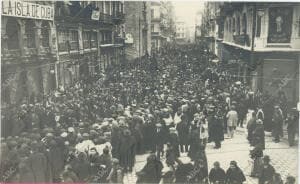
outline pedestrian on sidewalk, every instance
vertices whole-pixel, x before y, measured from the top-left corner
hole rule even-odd
[[[282,129],[283,121],[283,115],[281,110],[280,109],[278,105],[277,105],[274,107],[274,111],[272,119],[273,124],[273,128],[272,135],[273,133],[275,143],[276,143],[280,142],[280,137]]]
[[[234,105],[232,105],[229,112],[228,112],[226,116],[227,120],[228,137],[231,138],[233,138],[234,134],[234,130],[237,125],[238,119],[238,115]]]
[[[224,139],[223,124],[223,118],[221,113],[220,110],[218,110],[216,115],[212,116],[210,117],[212,118],[208,118],[208,123],[210,126],[211,132],[210,130],[209,140],[215,142],[215,147],[213,148],[217,149],[221,148],[221,141],[225,140]]]
[[[295,177],[291,176],[287,176],[285,184],[295,184],[296,180]]]
[[[226,172],[226,175],[225,184],[244,184],[242,183],[246,181],[246,180],[245,176],[243,172],[238,166],[236,161],[231,161],[230,164],[230,166]]]
[[[215,184],[224,184],[225,182],[226,175],[224,170],[220,167],[220,163],[218,161],[213,163],[214,167],[210,170],[209,175],[209,179],[210,183]]]
[[[178,133],[179,140],[180,146],[180,152],[185,153],[183,152],[188,152],[189,148],[188,150],[189,144],[188,145],[189,139],[189,127],[190,127],[187,121],[182,121],[178,123],[176,128]]]
[[[254,146],[253,143],[253,133],[256,127],[256,119],[255,112],[252,112],[251,115],[251,117],[247,124],[248,135],[247,138],[249,142],[252,146]]]
[[[280,174],[279,173],[275,173],[273,177],[273,183],[271,184],[283,184],[283,181]]]
[[[262,120],[258,119],[256,122],[256,124],[255,128],[252,133],[253,137],[252,144],[253,146],[260,145],[263,150],[265,149],[265,135],[264,128]]]
[[[147,158],[147,162],[146,164],[140,172],[137,172],[137,174],[138,178],[136,183],[146,183],[157,184],[160,182],[162,174],[163,164],[158,159],[155,155],[156,154],[152,154]]]
[[[270,157],[267,155],[266,154],[263,158],[263,166],[260,173],[259,178],[259,184],[264,184],[268,183],[273,184],[273,178],[275,173],[275,169],[274,168],[270,163]]]
[[[257,144],[252,151],[251,149],[250,152],[250,156],[253,161],[253,163],[250,175],[252,177],[258,177],[261,172],[261,168],[263,163],[262,159],[263,155],[263,151],[262,146],[261,144]]]
[[[288,113],[287,116],[287,118],[285,122],[287,123],[287,127],[288,137],[289,146],[294,146],[295,142],[295,136],[298,131],[298,127],[299,125],[298,123],[299,119],[296,114]],[[299,113],[297,112],[296,112],[297,114]]]

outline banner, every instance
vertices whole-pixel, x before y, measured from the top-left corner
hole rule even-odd
[[[54,21],[54,9],[52,6],[46,5],[42,5],[34,3],[32,3],[16,0],[3,0],[2,3],[2,16],[7,16],[18,17],[35,19],[50,20]]]
[[[290,43],[292,27],[292,22],[293,8],[291,7],[276,7],[272,8],[269,8],[269,28],[268,39],[268,43]]]

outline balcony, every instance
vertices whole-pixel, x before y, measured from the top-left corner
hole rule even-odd
[[[16,49],[12,50],[2,49],[1,56],[2,61],[2,65],[11,64],[15,61],[20,61],[18,60],[16,59],[21,57],[21,51],[20,49]]]
[[[100,22],[107,23],[111,24],[112,22],[112,16],[108,14],[100,13],[100,20],[99,18]]]
[[[242,46],[248,46],[248,47],[250,46],[250,42],[249,35],[245,34],[241,35],[234,35],[233,38],[234,43]]]
[[[125,40],[124,39],[120,37],[116,37],[115,40],[115,44],[124,44],[125,42]]]
[[[125,14],[122,12],[115,12],[112,16],[112,21],[113,19],[114,23],[118,24],[126,22],[125,21]]]
[[[152,17],[151,20],[153,22],[160,22],[161,21],[160,17]]]
[[[100,42],[101,45],[110,44],[112,44],[112,40],[104,40]]]

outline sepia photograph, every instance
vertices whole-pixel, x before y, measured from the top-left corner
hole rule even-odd
[[[1,84],[0,183],[58,183],[179,184],[294,184],[299,183],[298,173],[300,97],[299,93],[300,59],[300,1],[283,1],[267,0],[263,1],[199,0],[127,0],[116,1],[106,0],[91,1],[51,0],[1,0]]]

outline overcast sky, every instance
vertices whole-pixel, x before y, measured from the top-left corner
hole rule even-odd
[[[190,1],[186,0],[188,1],[173,1],[173,4],[175,8],[175,14],[178,19],[186,22],[187,26],[194,26],[195,24],[196,11],[202,10],[204,1]]]

